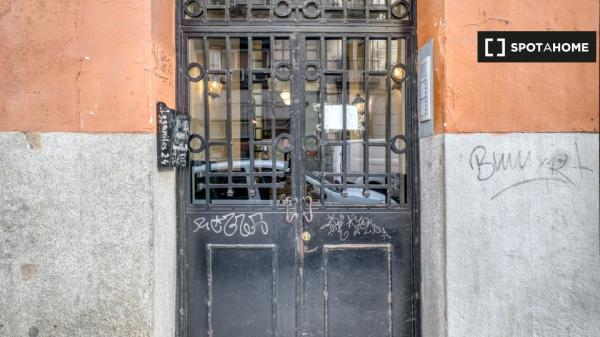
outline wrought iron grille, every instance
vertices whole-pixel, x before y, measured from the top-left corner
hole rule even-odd
[[[380,35],[369,35],[365,36],[320,34],[307,36],[302,42],[305,52],[303,60],[305,85],[303,95],[306,107],[304,111],[304,133],[303,148],[305,175],[318,179],[317,189],[307,178],[306,191],[322,204],[339,205],[375,204],[376,199],[380,204],[395,205],[406,203],[406,166],[405,157],[406,105],[404,99],[406,72],[406,38]],[[327,190],[339,191],[341,198],[328,199]],[[311,160],[315,156],[319,160]]]
[[[279,195],[289,189],[290,175],[289,156],[290,148],[290,107],[281,96],[282,89],[291,95],[291,49],[289,36],[283,35],[251,36],[229,34],[225,35],[207,35],[188,39],[188,55],[187,76],[190,81],[188,106],[192,119],[192,132],[196,132],[191,147],[192,199],[197,203],[221,203],[250,202],[264,204],[276,204]]]
[[[250,205],[282,207],[282,200],[291,195],[313,197],[316,207],[362,206],[391,208],[408,207],[411,202],[412,175],[415,170],[410,143],[415,136],[412,92],[413,88],[414,34],[412,3],[405,1],[372,0],[368,2],[352,1],[254,1],[212,0],[204,1],[186,0],[179,7],[179,54],[182,71],[179,106],[191,116],[190,167],[186,185],[192,205],[207,207],[223,205]]]
[[[389,22],[396,24],[403,22],[411,22],[411,3],[407,0],[308,0],[304,1],[300,0],[186,0],[183,5],[183,17],[186,24],[203,23],[209,22],[218,23],[254,22],[261,23],[269,22],[286,24],[291,21],[304,23],[329,22],[347,23],[366,22],[378,24]]]

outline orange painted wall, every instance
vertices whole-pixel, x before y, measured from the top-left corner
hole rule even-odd
[[[131,0],[114,2],[58,0],[36,1],[16,1],[0,0],[0,131],[153,132],[155,102],[161,99],[173,107],[175,99],[175,83],[174,0]],[[476,59],[476,31],[481,30],[598,30],[599,1],[595,0],[464,0],[460,1],[420,0],[418,4],[418,29],[419,45],[434,38],[436,132],[591,131],[598,132],[598,64],[553,64],[477,64]]]
[[[418,4],[418,35],[420,46],[430,39],[434,39],[436,132],[546,132],[577,131],[598,132],[599,118],[599,63],[477,63],[476,33],[480,30],[599,30],[599,0],[472,0],[452,1],[434,0],[430,1],[420,0]]]
[[[174,100],[174,0],[102,1],[79,1],[65,0],[43,1],[15,1],[1,0],[0,5],[0,131],[69,131],[92,132],[150,132],[154,130],[155,100],[163,99],[172,104]],[[161,52],[161,50],[171,50],[171,57]],[[160,18],[160,26],[153,22],[152,18]],[[160,11],[167,11],[166,15],[156,13]],[[154,68],[161,61],[161,66]]]
[[[175,0],[151,0],[151,18],[152,22],[151,27],[152,47],[151,53],[152,59],[151,61],[152,69],[151,79],[152,89],[151,107],[154,114],[155,102],[161,100],[171,107],[175,108],[175,77],[176,65],[175,24]]]
[[[435,133],[443,132],[444,109],[445,101],[445,97],[441,94],[443,93],[441,84],[445,82],[445,63],[441,60],[444,60],[446,41],[444,34],[445,16],[444,12],[445,4],[444,0],[431,0],[429,1],[421,0],[417,2],[417,30],[418,46],[420,47],[431,39],[433,43],[434,77],[434,111]]]

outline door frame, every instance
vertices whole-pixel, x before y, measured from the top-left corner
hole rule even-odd
[[[407,197],[411,200],[410,214],[412,218],[412,266],[411,270],[414,294],[412,301],[414,337],[421,337],[421,272],[420,229],[420,190],[419,125],[417,109],[417,76],[411,76],[406,82],[407,115],[410,115],[407,134],[409,141],[406,145],[411,154],[411,161],[407,160],[406,172],[410,172],[411,184]],[[188,195],[184,190],[187,186],[186,181],[187,168],[176,168],[176,204],[177,242],[176,296],[175,319],[176,323],[175,336],[180,337],[188,337],[188,324],[187,319],[189,290],[186,266],[188,262],[186,252],[187,243],[186,218],[186,211],[189,203],[187,199]],[[188,95],[183,91],[183,82],[186,78],[183,74],[185,70],[185,56],[181,51],[185,32],[180,23],[183,16],[183,1],[177,1],[175,6],[176,72],[176,109],[180,112]],[[410,33],[407,37],[407,65],[409,72],[416,75],[417,65],[417,38],[416,25],[417,19],[416,0],[410,1],[411,25],[399,28],[399,33]],[[246,23],[245,29],[251,33],[261,33],[265,23]],[[230,32],[228,24],[221,24],[210,28],[209,32]],[[271,33],[287,32],[285,26],[272,26]],[[353,33],[352,27],[339,27],[340,33]],[[306,32],[319,32],[318,27],[307,26]],[[199,32],[199,28],[195,26],[194,31]],[[296,335],[300,332],[297,326]]]

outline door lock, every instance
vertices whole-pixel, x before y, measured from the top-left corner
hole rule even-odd
[[[304,231],[302,234],[302,238],[304,242],[310,241],[311,237],[311,235],[308,231]]]

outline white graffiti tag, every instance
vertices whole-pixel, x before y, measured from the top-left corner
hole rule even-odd
[[[243,237],[248,237],[257,234],[257,227],[263,235],[268,235],[269,230],[269,226],[263,219],[263,213],[256,213],[249,215],[243,214],[229,213],[224,215],[217,215],[207,220],[205,217],[196,218],[193,222],[196,227],[193,232],[195,233],[201,230],[209,231],[218,234],[223,234],[229,237],[239,234]]]
[[[356,215],[352,213],[350,214],[328,214],[328,222],[319,228],[322,230],[327,228],[328,232],[327,235],[330,236],[335,234],[339,235],[340,241],[346,241],[350,236],[354,237],[358,237],[370,235],[380,235],[382,239],[387,239],[391,238],[388,234],[383,226],[377,225],[371,218]]]

